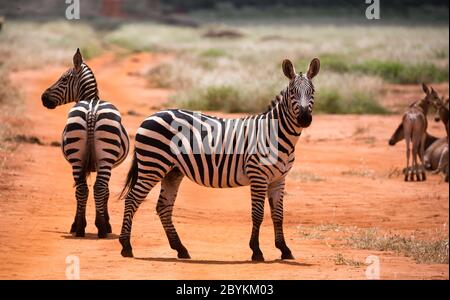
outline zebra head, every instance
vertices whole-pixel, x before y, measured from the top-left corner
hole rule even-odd
[[[287,59],[284,60],[282,64],[283,71],[285,75],[290,81],[286,91],[286,97],[288,100],[288,106],[290,111],[296,119],[299,126],[305,128],[311,124],[312,120],[312,113],[314,101],[314,88],[312,80],[319,72],[320,68],[320,62],[318,58],[314,58],[310,63],[309,68],[306,74],[297,74],[291,61]]]
[[[85,100],[98,99],[98,95],[97,84],[94,75],[89,67],[84,63],[79,49],[78,48],[73,58],[74,67],[66,71],[55,83],[45,90],[41,97],[42,102],[45,107],[49,109],[53,109],[57,106],[76,101]]]

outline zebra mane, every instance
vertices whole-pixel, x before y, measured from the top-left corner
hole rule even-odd
[[[280,102],[281,102],[286,92],[285,90],[282,90],[279,94],[275,96],[275,97],[270,103],[267,108],[262,114],[268,113],[269,112]]]
[[[87,100],[94,99],[98,100],[99,98],[99,92],[96,78],[91,68],[84,62],[83,62],[81,66],[82,66],[82,70],[80,76],[80,80],[81,84],[86,86],[87,90],[83,91],[83,92],[80,96],[80,100]],[[88,85],[92,86],[88,88],[87,85]]]

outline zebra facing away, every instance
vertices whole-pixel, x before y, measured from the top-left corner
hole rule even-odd
[[[172,222],[172,211],[179,186],[184,176],[203,186],[219,188],[243,186],[250,185],[252,206],[252,231],[249,245],[253,252],[252,261],[264,261],[259,245],[259,231],[263,218],[265,197],[268,196],[275,233],[275,246],[282,251],[281,259],[290,259],[294,258],[284,239],[283,228],[283,199],[286,175],[293,165],[295,153],[295,146],[301,134],[302,128],[308,127],[312,121],[312,110],[314,102],[314,88],[312,80],[318,73],[320,68],[320,60],[314,57],[306,74],[296,74],[293,64],[288,60],[283,61],[282,68],[285,75],[290,80],[288,85],[264,113],[239,119],[224,119],[184,110],[172,109],[158,112],[144,120],[136,134],[134,156],[121,197],[125,196],[124,216],[120,238],[122,249],[121,254],[125,257],[133,257],[130,239],[133,215],[154,186],[161,181],[161,189],[156,208],[171,247],[178,252],[178,258],[190,258],[188,251],[183,245]],[[264,143],[270,140],[269,149],[276,145],[276,156],[267,164],[267,151],[261,151],[255,140],[262,137]],[[275,131],[276,140],[267,137],[269,130]],[[216,145],[227,145],[220,148]]]
[[[66,125],[62,134],[62,142],[61,146],[64,157],[72,165],[73,177],[75,181],[77,206],[75,218],[70,230],[78,237],[84,237],[86,224],[85,211],[89,191],[86,179],[90,172],[97,172],[96,180],[94,186],[94,195],[96,211],[95,225],[98,229],[98,238],[105,238],[111,230],[107,205],[109,197],[109,182],[112,168],[118,166],[127,156],[129,149],[129,140],[127,132],[121,123],[121,116],[117,108],[110,103],[99,99],[96,80],[92,71],[84,62],[78,48],[73,58],[74,67],[68,70],[51,86],[42,95],[42,104],[49,109],[53,109],[57,106],[76,101],[74,107],[70,109]]]

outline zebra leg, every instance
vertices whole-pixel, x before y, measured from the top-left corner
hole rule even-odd
[[[174,204],[180,184],[182,180],[184,175],[177,169],[172,169],[163,179],[161,183],[161,190],[157,204],[156,209],[158,215],[160,219],[168,239],[171,249],[178,251],[178,258],[187,259],[191,258],[188,251],[184,246],[181,241],[177,233],[172,221],[172,215]]]
[[[71,227],[70,233],[75,233],[76,237],[85,237],[85,228],[87,224],[85,216],[86,206],[89,190],[85,178],[76,181],[76,191],[77,209],[75,217],[74,222]]]
[[[109,188],[108,191],[108,192],[104,199],[104,209],[103,207],[105,219],[106,225],[106,232],[108,233],[112,233],[112,228],[109,221],[110,219],[108,209],[109,192]]]
[[[98,230],[98,238],[106,238],[108,231],[108,228],[111,233],[111,227],[109,223],[109,218],[105,217],[108,215],[107,208],[107,204],[109,197],[109,186],[108,186],[111,174],[111,166],[99,166],[97,174],[96,181],[94,185],[94,196],[96,209],[96,213],[95,224]],[[106,211],[105,208],[105,203],[106,205]]]
[[[267,191],[267,184],[265,179],[256,179],[251,181],[251,187],[252,209],[252,224],[253,222],[251,237],[249,245],[253,252],[252,257],[252,261],[264,261],[263,253],[260,249],[259,244],[259,233],[260,227],[262,223],[264,214],[264,204],[265,198]]]
[[[284,195],[285,179],[274,183],[269,186],[268,193],[269,202],[271,210],[271,217],[273,222],[275,235],[275,246],[282,251],[281,259],[294,259],[290,249],[287,246],[284,238],[283,227],[283,199]]]
[[[139,178],[135,185],[131,187],[125,198],[125,205],[124,214],[121,232],[119,239],[122,246],[121,256],[126,257],[133,257],[132,248],[130,241],[132,222],[135,213],[152,188],[163,178],[159,177],[158,179],[152,179],[154,180]]]

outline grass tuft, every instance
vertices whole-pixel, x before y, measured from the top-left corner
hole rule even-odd
[[[356,235],[353,235],[347,238],[347,243],[354,248],[382,251],[393,251],[399,254],[414,258],[419,263],[428,263],[449,264],[449,242],[448,238],[439,238],[429,241],[420,240],[415,238],[414,236],[408,237],[397,235],[380,235],[375,229],[368,229]]]
[[[334,260],[335,265],[343,265],[357,267],[361,267],[366,266],[366,264],[362,262],[352,259],[345,258],[341,253],[337,253],[333,260]]]

